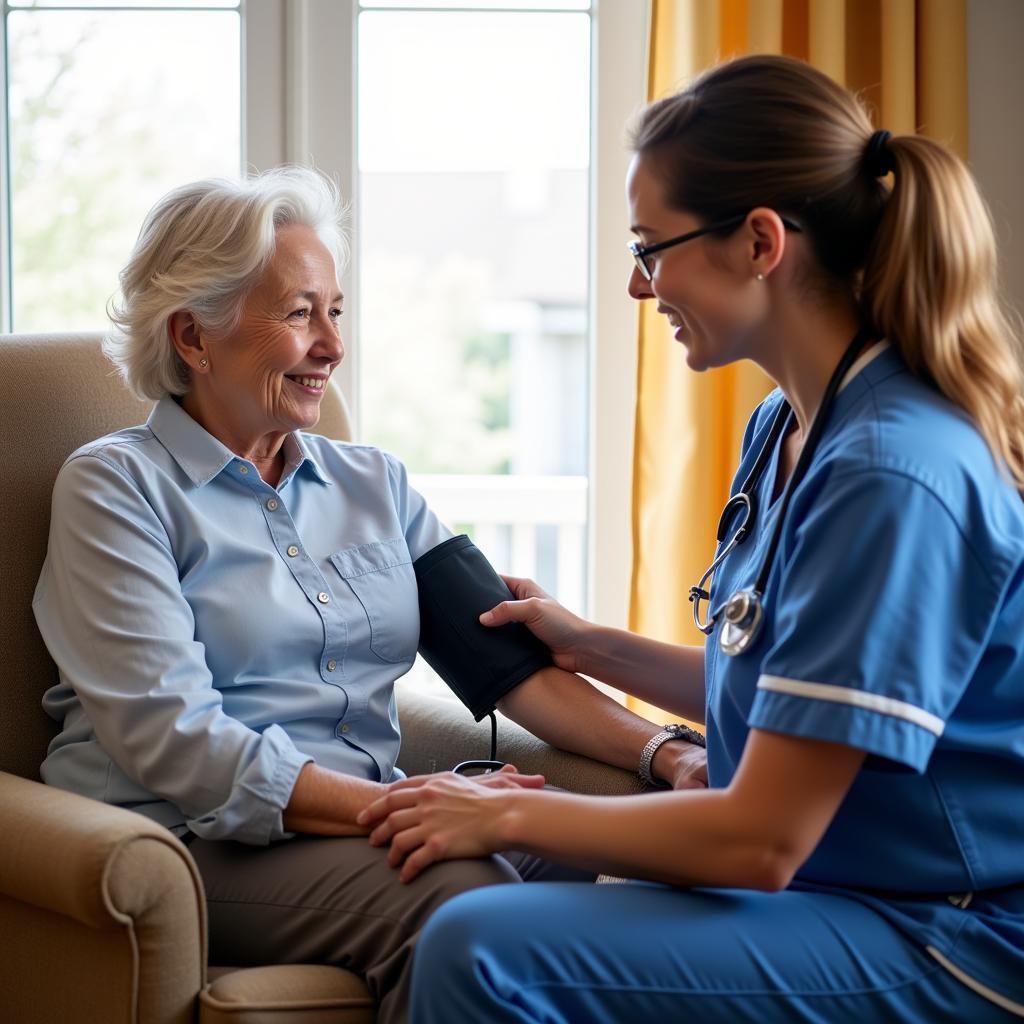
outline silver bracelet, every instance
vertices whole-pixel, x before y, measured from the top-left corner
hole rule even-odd
[[[705,737],[697,731],[687,726],[674,724],[668,724],[658,733],[651,737],[643,749],[638,768],[638,773],[641,779],[649,786],[656,788],[670,788],[668,783],[655,778],[651,772],[651,766],[655,753],[663,743],[673,740],[688,742],[701,747],[706,747]]]

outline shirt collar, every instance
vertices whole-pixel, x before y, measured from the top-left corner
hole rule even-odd
[[[148,419],[148,425],[154,435],[171,455],[196,487],[203,486],[214,478],[238,457],[190,416],[172,396],[164,396],[155,405]],[[285,466],[282,483],[306,464],[317,480],[327,485],[331,483],[300,432],[287,435],[284,442]]]
[[[889,342],[883,339],[872,345],[859,356],[850,367],[840,384],[837,394],[842,392],[857,376],[890,346]]]
[[[232,452],[191,417],[174,398],[168,395],[160,399],[154,407],[148,420],[148,426],[197,488],[205,485],[222,471],[236,457]]]
[[[302,432],[295,432],[287,437],[285,441],[286,468],[285,473],[286,477],[291,474],[293,463],[295,472],[307,465],[309,470],[320,483],[330,486],[333,482],[325,472],[317,459],[307,438]]]

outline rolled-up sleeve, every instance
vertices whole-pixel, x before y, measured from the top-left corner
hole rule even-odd
[[[284,730],[273,723],[259,733],[225,713],[195,628],[192,610],[181,589],[180,571],[165,527],[141,486],[101,452],[75,456],[60,472],[54,490],[48,554],[33,604],[38,626],[65,683],[74,690],[102,748],[127,777],[151,793],[178,806],[192,831],[206,839],[228,838],[261,845],[286,836],[281,819],[301,767],[312,759],[298,750]]]

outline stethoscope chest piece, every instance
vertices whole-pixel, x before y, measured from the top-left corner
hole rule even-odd
[[[732,656],[740,654],[747,650],[759,634],[763,620],[763,607],[760,594],[754,589],[743,589],[732,594],[722,610],[722,623],[719,635],[719,645],[724,654]]]

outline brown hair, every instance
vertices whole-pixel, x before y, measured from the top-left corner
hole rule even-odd
[[[894,175],[891,189],[867,155],[874,126],[857,98],[813,67],[792,58],[762,55],[741,58],[708,70],[677,94],[652,103],[640,113],[631,133],[634,151],[651,157],[653,168],[665,184],[668,204],[711,222],[764,205],[795,217],[807,233],[822,275],[853,290],[859,301],[864,322],[899,349],[910,368],[968,413],[1019,489],[1024,487],[1024,377],[1019,342],[998,300],[995,243],[991,217],[964,162],[938,143],[919,135],[891,137],[882,151]]]

